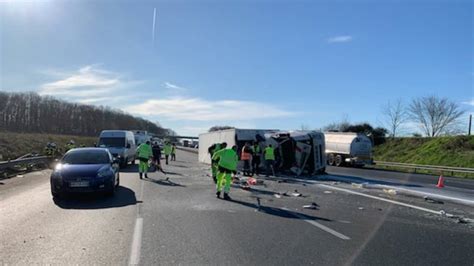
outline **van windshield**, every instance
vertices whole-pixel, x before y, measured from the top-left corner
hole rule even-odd
[[[99,147],[125,147],[125,138],[121,138],[113,137],[115,138],[108,137],[105,138],[101,138],[99,141]]]

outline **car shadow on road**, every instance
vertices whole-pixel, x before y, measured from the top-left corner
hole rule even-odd
[[[186,186],[172,181],[169,179],[159,179],[147,178],[143,180],[160,185],[166,186],[179,187],[186,187]]]
[[[101,209],[123,207],[131,205],[134,205],[138,203],[142,203],[142,201],[137,201],[134,191],[130,189],[125,187],[119,186],[116,190],[115,195],[110,197],[104,195],[99,193],[71,194],[64,198],[58,199],[53,199],[54,203],[59,207],[63,209]]]
[[[318,220],[332,222],[333,220],[326,218],[315,216],[309,215],[299,212],[278,208],[266,206],[264,206],[257,204],[238,200],[233,198],[234,199],[229,200],[229,203],[230,202],[242,205],[251,208],[258,210],[260,212],[267,214],[284,218],[295,219],[301,219]]]

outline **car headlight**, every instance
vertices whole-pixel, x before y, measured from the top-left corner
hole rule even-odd
[[[113,175],[113,173],[111,169],[109,167],[108,169],[104,169],[99,171],[97,175],[97,177],[101,178]]]

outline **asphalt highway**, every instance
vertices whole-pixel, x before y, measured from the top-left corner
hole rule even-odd
[[[245,191],[234,184],[231,191],[232,201],[216,200],[213,182],[208,175],[209,166],[197,163],[197,154],[178,150],[177,161],[164,166],[167,176],[162,173],[151,173],[148,180],[139,180],[136,167],[131,166],[121,171],[121,185],[113,198],[100,195],[79,195],[53,202],[50,192],[49,177],[50,169],[0,181],[0,264],[75,264],[86,265],[99,264],[122,265],[132,264],[147,265],[379,265],[474,265],[474,228],[472,223],[454,217],[474,218],[474,208],[452,203],[434,204],[415,198],[398,195],[388,195],[331,181],[312,182],[279,177],[257,177],[264,182]],[[331,174],[370,177],[369,169],[328,169]],[[456,217],[440,215],[441,210]],[[306,205],[316,206],[310,210],[302,207]],[[390,179],[398,177],[386,173]]]

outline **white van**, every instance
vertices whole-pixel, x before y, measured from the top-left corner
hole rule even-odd
[[[122,167],[126,166],[130,162],[134,165],[136,157],[136,146],[133,132],[129,131],[119,130],[103,130],[100,135],[99,139],[98,146],[107,148],[113,156],[118,158]]]

